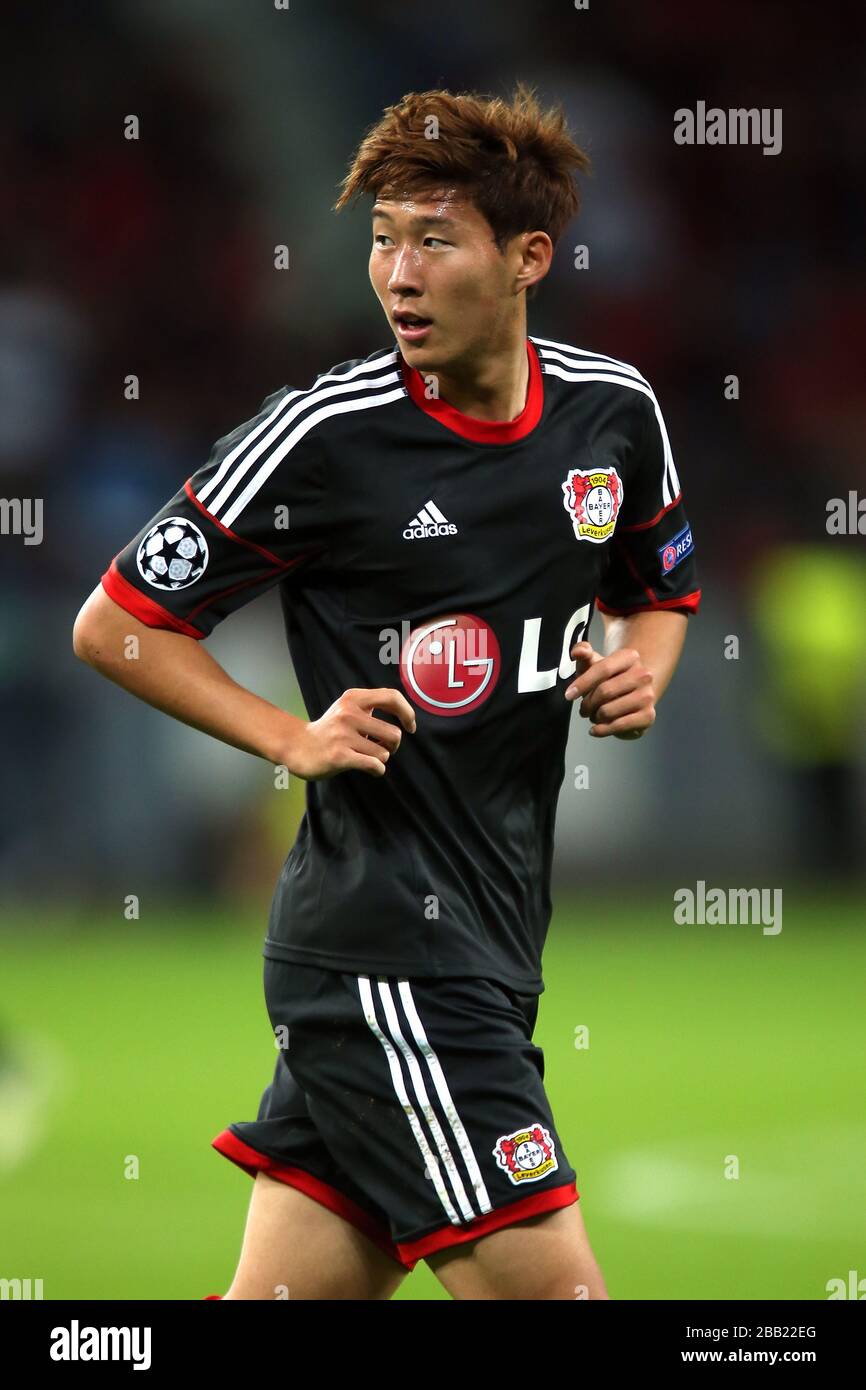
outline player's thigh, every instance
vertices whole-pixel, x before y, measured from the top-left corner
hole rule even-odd
[[[428,1264],[442,1285],[454,1299],[609,1299],[602,1274],[591,1248],[577,1201],[570,1206],[519,1221],[467,1243],[452,1247],[426,1257]]]
[[[390,1299],[406,1274],[394,1259],[382,1252],[358,1228],[299,1190],[259,1172],[255,1179],[238,1268],[225,1299]]]

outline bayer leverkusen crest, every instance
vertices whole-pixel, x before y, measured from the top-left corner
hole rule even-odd
[[[594,543],[603,543],[612,535],[623,499],[623,485],[615,469],[570,470],[562,485],[564,506],[571,518],[576,538]]]
[[[518,1185],[539,1180],[558,1168],[554,1142],[547,1128],[536,1122],[522,1130],[499,1136],[492,1152],[499,1167],[507,1173],[513,1184]]]

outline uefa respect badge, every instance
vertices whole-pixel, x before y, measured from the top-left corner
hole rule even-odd
[[[604,543],[613,533],[623,498],[623,485],[615,469],[570,470],[562,484],[564,506],[571,518],[576,538],[594,543]]]
[[[668,542],[664,546],[658,547],[662,574],[667,574],[695,550],[691,529],[688,525],[682,529]]]

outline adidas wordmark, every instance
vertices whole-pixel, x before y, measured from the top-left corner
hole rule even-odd
[[[403,538],[408,540],[457,534],[457,526],[449,522],[432,500],[428,500],[416,516],[403,531]]]

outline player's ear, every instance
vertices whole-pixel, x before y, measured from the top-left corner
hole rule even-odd
[[[522,233],[521,240],[522,263],[518,276],[518,284],[521,279],[532,281],[526,287],[527,300],[534,297],[541,281],[548,273],[552,262],[553,244],[548,234],[542,231]]]

